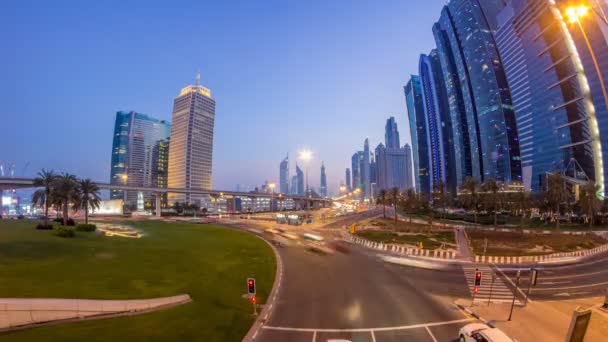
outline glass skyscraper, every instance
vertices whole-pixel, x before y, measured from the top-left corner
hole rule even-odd
[[[521,181],[521,167],[519,146],[514,112],[506,78],[493,36],[496,26],[496,15],[506,4],[501,0],[451,0],[443,10],[439,21],[445,41],[441,43],[449,43],[450,49],[441,49],[440,54],[451,52],[458,75],[465,110],[471,155],[471,175],[481,180],[493,178],[499,181]],[[444,73],[444,79],[453,79],[453,75]],[[457,96],[453,93],[447,96],[453,99]],[[447,90],[454,93],[454,87]],[[445,61],[449,59],[445,57],[439,59]],[[447,66],[441,70],[448,70]]]
[[[171,130],[171,124],[134,111],[126,112],[119,110],[116,114],[111,161],[111,184],[116,184],[141,187],[167,187],[167,148]],[[111,199],[123,199],[127,205],[135,206],[134,210],[144,210],[145,202],[154,202],[153,194],[133,191],[112,190]]]
[[[172,118],[171,143],[169,153],[169,168],[168,187],[172,188],[208,190],[212,188],[212,161],[215,114],[215,101],[211,96],[210,90],[200,85],[200,75],[197,74],[195,85],[190,85],[183,88],[176,99],[175,97]],[[189,194],[169,193],[169,203],[184,202],[200,204],[208,199],[206,196]]]
[[[290,180],[289,173],[289,159],[288,154],[280,164],[280,193],[285,194],[289,194],[289,184]]]
[[[394,117],[390,117],[387,121],[386,123],[385,130],[385,138],[386,148],[400,148],[400,143],[399,134],[396,122]]]
[[[346,168],[345,173],[345,179],[347,191],[349,191],[352,189],[351,176],[351,172],[350,168]]]
[[[361,185],[360,168],[361,160],[363,153],[362,151],[357,151],[359,152],[354,153],[352,157],[351,156],[352,178],[352,189],[354,190],[362,187]]]
[[[414,188],[413,184],[412,171],[412,153],[411,148],[409,144],[405,144],[404,146],[405,156],[405,189],[407,190],[412,189]]]
[[[327,195],[327,181],[324,163],[322,162],[320,174],[320,184],[319,193],[321,197],[326,197]]]
[[[429,165],[426,121],[425,117],[421,86],[419,77],[412,74],[410,79],[404,88],[409,123],[412,142],[414,169],[414,175],[416,190],[417,192],[430,193]]]

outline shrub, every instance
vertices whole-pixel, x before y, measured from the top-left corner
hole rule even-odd
[[[39,230],[52,230],[53,228],[53,224],[50,224],[38,223],[35,228]]]
[[[76,225],[76,231],[90,232],[94,232],[96,229],[96,225],[94,224],[80,224]]]
[[[67,221],[67,226],[75,226],[75,222],[72,218],[68,218]],[[52,220],[54,221],[53,222],[61,223],[59,224],[63,225],[63,219],[61,218],[56,218]]]
[[[55,231],[55,235],[66,238],[71,238],[75,236],[75,232],[74,228],[62,226],[56,228]]]

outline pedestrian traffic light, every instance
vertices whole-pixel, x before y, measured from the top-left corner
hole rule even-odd
[[[255,295],[251,297],[251,302],[255,304],[257,301],[257,299]]]
[[[481,271],[476,271],[475,276],[475,287],[476,287],[480,286],[481,282],[482,275]]]
[[[248,278],[247,280],[248,294],[252,294],[254,295],[256,294],[255,279],[253,278]]]
[[[473,290],[474,295],[475,294],[478,294],[479,290],[479,289],[476,285]]]

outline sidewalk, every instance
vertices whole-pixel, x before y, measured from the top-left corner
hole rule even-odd
[[[573,310],[578,306],[585,308],[592,308],[592,317],[585,338],[585,342],[605,342],[608,335],[608,313],[599,309],[604,297],[594,297],[559,301],[549,301],[528,303],[526,307],[515,305],[511,322],[508,319],[511,303],[504,303],[500,304],[494,303],[490,305],[476,302],[474,306],[470,308],[470,300],[458,299],[456,303],[468,308],[480,317],[488,321],[493,321],[496,326],[512,338],[520,342],[531,341],[556,341],[563,342],[567,334]]]

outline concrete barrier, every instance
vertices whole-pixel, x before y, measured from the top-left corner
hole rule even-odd
[[[392,252],[398,254],[405,255],[422,256],[430,258],[443,259],[455,259],[455,254],[453,251],[433,250],[428,250],[416,248],[409,247],[401,245],[391,244],[385,244],[371,241],[350,235],[345,237],[346,241],[353,243],[358,244],[371,249],[375,249],[383,251]]]

